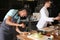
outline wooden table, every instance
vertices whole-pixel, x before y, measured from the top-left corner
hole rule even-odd
[[[60,40],[60,36],[55,36],[53,40]]]
[[[23,36],[17,35],[17,38],[21,40],[34,40],[29,38],[28,38],[25,36]],[[56,36],[53,40],[60,40],[60,36]]]
[[[24,35],[17,35],[17,38],[21,40],[34,40],[32,39],[27,37],[27,35],[23,36]],[[60,36],[58,35],[57,37],[55,34],[53,40],[60,40]],[[43,36],[44,36],[44,35],[43,34]]]

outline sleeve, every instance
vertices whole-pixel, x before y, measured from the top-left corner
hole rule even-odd
[[[19,10],[11,9],[7,12],[7,13],[5,17],[4,16],[4,20],[9,16],[13,17],[17,12]]]
[[[11,16],[12,17],[16,14],[17,10],[13,9],[12,9],[7,12],[7,16]]]
[[[49,16],[48,18],[44,19],[49,22],[53,22],[54,21],[52,17],[50,18]]]
[[[54,21],[53,18],[47,16],[45,10],[41,10],[40,12],[42,17],[45,21],[52,22]]]

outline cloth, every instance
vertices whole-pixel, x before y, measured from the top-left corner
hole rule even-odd
[[[9,25],[6,24],[6,20],[9,15],[10,17],[11,15],[12,19],[11,21],[15,23],[17,23],[19,19],[20,22],[20,18],[17,13],[17,10],[11,9],[7,14],[4,19],[2,23],[1,22],[0,31],[0,40],[13,40],[13,37],[15,33],[14,34],[15,31],[13,27]]]
[[[40,30],[42,28],[46,27],[48,22],[53,22],[54,21],[52,17],[51,19],[49,16],[49,12],[48,12],[47,8],[43,7],[40,11],[40,18],[36,26],[37,26],[38,30]]]
[[[4,20],[7,19],[8,16],[10,16],[15,19],[17,19],[17,23],[21,22],[20,21],[20,17],[19,17],[17,12],[19,11],[15,9],[10,9],[7,13],[5,17],[4,16]]]
[[[0,40],[13,40],[14,32],[14,31],[13,27],[6,24],[5,21],[7,20],[4,20],[1,25],[0,28]]]

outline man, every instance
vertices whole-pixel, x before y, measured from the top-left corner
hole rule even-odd
[[[54,20],[58,20],[58,17],[54,18],[50,18],[49,16],[49,12],[48,12],[47,8],[49,8],[51,4],[51,1],[49,0],[45,0],[44,2],[44,6],[41,8],[40,13],[40,17],[41,15],[39,22],[38,20],[37,27],[39,31],[41,28],[47,27],[47,23],[49,22],[53,22]]]
[[[27,17],[27,12],[26,8],[22,8],[18,10],[14,9],[9,10],[9,11],[6,15],[1,25],[0,30],[0,40],[13,40],[13,31],[14,33],[13,27],[18,27],[19,26],[23,28],[25,28],[25,24],[23,23],[19,24],[21,16],[22,17]],[[25,33],[25,32],[24,31],[24,33]]]

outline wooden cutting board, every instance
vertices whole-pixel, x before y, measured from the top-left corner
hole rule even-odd
[[[17,35],[17,38],[21,40],[33,40],[33,39],[26,37],[28,36]]]
[[[54,31],[54,29],[48,27],[44,28],[40,29],[40,30],[49,32]]]

